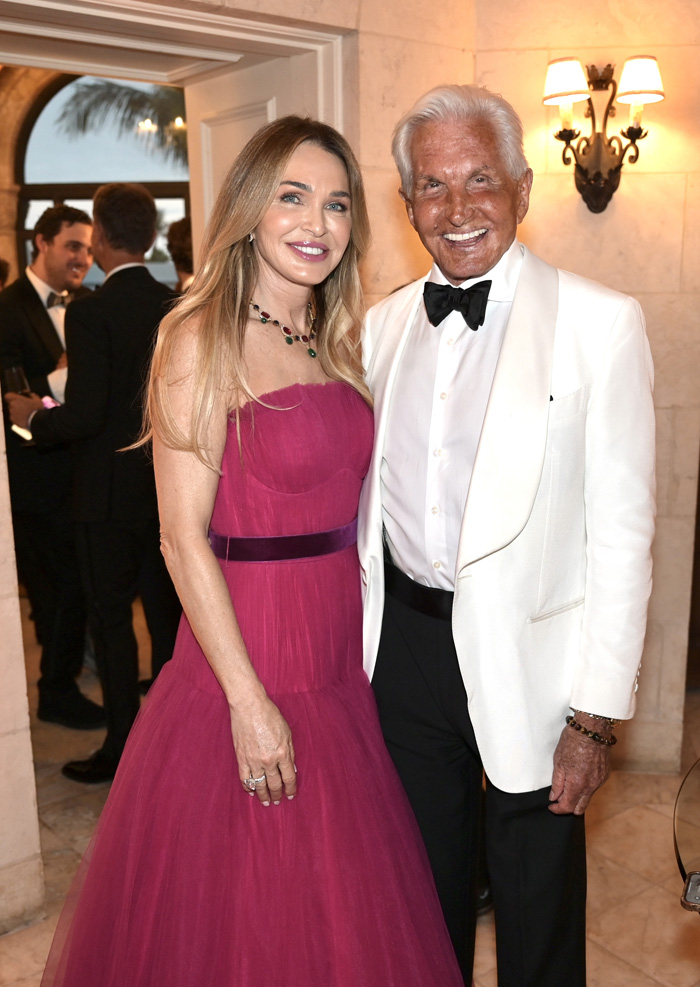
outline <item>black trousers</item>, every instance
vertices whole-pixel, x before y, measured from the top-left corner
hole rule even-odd
[[[171,656],[181,613],[180,604],[161,554],[158,519],[130,522],[94,522],[78,524],[78,547],[98,670],[102,686],[108,733],[102,748],[108,756],[118,759],[121,755],[130,729],[139,709],[138,672],[138,647],[133,625],[132,605],[136,595],[141,596],[152,647],[151,661],[154,677]]]
[[[387,594],[378,659],[373,681],[384,737],[412,805],[425,842],[445,917],[466,984],[471,984],[476,920],[476,888],[482,767],[471,721],[449,621],[420,614]],[[584,817],[554,815],[547,809],[549,787],[533,792],[512,794],[498,790],[487,778],[484,834],[489,874],[495,909],[499,987],[585,987],[585,909],[586,885]]]
[[[37,638],[41,645],[39,696],[59,704],[63,695],[78,691],[76,679],[82,668],[85,647],[86,607],[77,559],[74,524],[70,519],[66,505],[58,503],[53,510],[41,514],[13,511],[12,517],[18,572],[29,597]]]

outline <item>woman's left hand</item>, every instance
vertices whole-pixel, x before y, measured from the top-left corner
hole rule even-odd
[[[294,747],[290,728],[277,707],[266,695],[244,710],[231,709],[231,724],[234,744],[241,782],[247,792],[256,794],[262,805],[279,804],[283,795],[292,800],[296,793],[296,776]]]

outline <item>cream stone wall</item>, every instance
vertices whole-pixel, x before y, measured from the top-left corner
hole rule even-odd
[[[398,192],[399,180],[390,152],[391,134],[398,119],[424,91],[445,81],[472,82],[474,73],[475,3],[441,1],[436,5],[427,5],[416,0],[394,0],[381,4],[373,0],[361,0],[358,32],[350,41],[357,49],[359,82],[356,109],[359,119],[357,149],[365,180],[373,232],[373,245],[363,269],[363,279],[370,304],[423,273],[426,268],[425,252],[409,225]]]

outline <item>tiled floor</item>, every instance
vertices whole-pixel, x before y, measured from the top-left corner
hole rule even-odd
[[[616,772],[596,797],[588,814],[589,880],[588,987],[700,987],[700,916],[684,911],[678,902],[682,887],[673,851],[672,818],[675,798],[682,776],[645,775]],[[0,987],[37,987],[61,903],[109,791],[106,784],[85,789],[61,776],[60,767],[65,760],[86,755],[101,744],[102,732],[81,733],[37,722],[33,716],[32,727],[47,895],[46,919],[33,926],[0,938]],[[489,915],[480,921],[477,937],[475,987],[497,987],[493,919]],[[688,695],[683,760],[684,771],[700,757],[700,692]],[[29,683],[36,682],[37,652],[30,623],[25,619],[25,640]],[[84,673],[83,688],[98,699],[99,687],[93,675]],[[36,709],[36,688],[30,684],[30,708]],[[144,639],[142,615],[137,610],[137,625]]]

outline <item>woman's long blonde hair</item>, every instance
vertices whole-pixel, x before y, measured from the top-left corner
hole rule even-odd
[[[215,405],[222,392],[237,394],[238,404],[255,398],[247,383],[243,366],[244,340],[250,304],[258,275],[256,252],[249,236],[267,212],[291,155],[302,143],[312,143],[339,157],[347,169],[351,199],[351,239],[338,267],[312,291],[312,302],[315,312],[316,348],[321,365],[329,378],[350,383],[370,402],[369,393],[363,379],[359,344],[362,315],[362,293],[357,266],[369,243],[369,224],[359,165],[347,141],[332,126],[307,118],[287,116],[262,127],[246,144],[225,178],[204,237],[202,263],[189,290],[161,323],[150,372],[142,443],[155,433],[169,447],[195,453],[202,463],[214,469],[205,442]],[[177,383],[173,366],[178,336],[194,326],[197,337],[194,390],[196,395],[187,433],[176,423],[170,400],[170,385]]]

